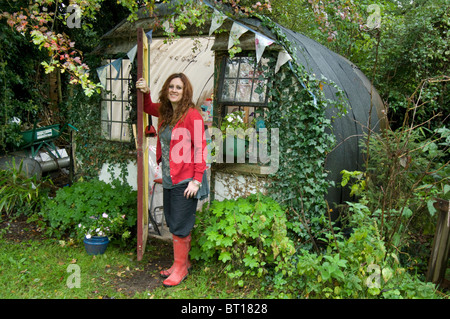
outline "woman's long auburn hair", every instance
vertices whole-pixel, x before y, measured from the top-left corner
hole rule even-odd
[[[159,103],[160,101],[159,113],[160,117],[159,118],[161,124],[160,129],[163,130],[169,125],[170,127],[174,127],[179,120],[183,119],[190,107],[191,108],[195,108],[199,110],[192,101],[193,97],[193,88],[189,80],[185,74],[181,73],[174,73],[168,77],[163,86],[159,94]],[[171,81],[176,78],[180,78],[183,83],[183,92],[182,97],[175,111],[173,111],[172,105],[168,97],[169,87]]]

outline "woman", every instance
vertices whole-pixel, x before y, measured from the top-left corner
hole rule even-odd
[[[178,285],[187,276],[190,265],[188,256],[190,248],[191,232],[195,222],[195,215],[198,199],[202,199],[207,196],[206,176],[205,172],[206,166],[206,141],[204,135],[204,128],[203,119],[199,108],[192,102],[193,92],[192,86],[188,78],[182,73],[171,74],[165,82],[159,94],[159,103],[152,102],[150,95],[150,90],[145,80],[141,78],[136,83],[136,88],[144,92],[144,111],[159,118],[156,157],[158,164],[161,163],[163,179],[163,202],[165,219],[173,238],[174,262],[171,268],[161,272],[161,276],[165,278],[163,285],[168,287]]]

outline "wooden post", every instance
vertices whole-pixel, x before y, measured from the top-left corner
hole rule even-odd
[[[427,276],[426,280],[439,285],[444,279],[448,261],[450,246],[450,213],[449,200],[436,199],[438,200],[433,204],[439,213],[433,244],[428,266]]]
[[[148,145],[145,130],[148,124],[147,122],[148,118],[143,110],[144,104],[144,94],[139,90],[137,90],[137,148],[137,183],[138,193],[137,226],[137,260],[141,261],[144,253],[148,235]],[[149,68],[149,53],[150,49],[147,37],[142,28],[137,28],[137,79],[144,77],[149,84],[148,72]]]

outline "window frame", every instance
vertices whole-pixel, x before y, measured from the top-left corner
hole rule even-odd
[[[251,102],[251,96],[249,97],[249,101],[236,101],[239,80],[246,79],[252,79],[252,86],[250,91],[253,95],[255,82],[256,77],[251,78],[247,77],[239,77],[240,67],[242,63],[240,61],[236,77],[226,77],[226,73],[228,62],[229,60],[237,58],[241,59],[244,58],[250,58],[254,59],[254,64],[253,71],[258,69],[258,64],[261,64],[262,60],[257,63],[255,55],[251,53],[255,51],[244,51],[232,58],[229,57],[229,55],[223,55],[222,58],[219,78],[218,92],[216,101],[221,111],[221,115],[220,113],[221,121],[227,114],[227,108],[232,107],[238,107],[240,111],[245,107],[252,107],[256,109],[266,108],[269,107],[269,84],[270,79],[266,78],[264,79],[267,81],[264,95],[265,101],[263,102]],[[234,99],[229,101],[222,98],[225,82],[228,79],[236,79],[236,84],[234,92]]]
[[[119,75],[112,63],[119,59],[106,59],[107,64],[106,79],[107,84],[104,90],[102,91],[100,124],[101,128],[101,136],[106,140],[113,142],[128,143],[134,139],[130,128],[130,119],[132,111],[133,99],[129,86],[132,81],[132,62],[128,59],[121,59],[121,67],[120,65]],[[120,124],[120,133],[119,137],[114,137],[113,130],[113,124]],[[119,85],[121,94],[120,96],[114,96],[114,86]],[[120,103],[120,115],[116,114],[117,110],[113,106],[114,103]],[[109,117],[104,116],[104,112],[105,108]],[[124,68],[128,68],[126,72],[124,72]],[[120,120],[114,119],[120,116]]]

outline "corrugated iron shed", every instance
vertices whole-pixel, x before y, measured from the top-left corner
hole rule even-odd
[[[350,199],[348,190],[344,190],[339,186],[341,178],[340,172],[344,169],[352,171],[362,169],[363,161],[361,141],[363,134],[367,129],[370,109],[372,104],[371,128],[376,131],[385,126],[383,111],[384,107],[380,97],[367,78],[354,64],[315,41],[301,34],[279,26],[296,49],[297,61],[303,65],[307,71],[314,74],[318,80],[323,76],[337,84],[345,94],[350,107],[346,116],[333,121],[333,131],[337,139],[337,146],[328,157],[326,163],[326,168],[329,172],[329,178],[335,181],[337,186],[330,189],[327,198],[330,203],[341,203]],[[215,37],[207,37],[209,27],[208,23],[200,29],[194,28],[182,32],[181,38],[170,44],[165,42],[161,32],[154,34],[153,41],[151,45],[151,77],[152,99],[157,100],[159,91],[164,81],[168,75],[174,72],[184,72],[189,76],[195,88],[195,102],[200,103],[212,94],[214,71],[214,53],[210,48],[223,50],[224,32]],[[141,26],[146,32],[154,27],[154,20],[144,16],[135,22],[123,21],[111,31],[104,35],[102,44],[96,49],[95,53],[104,55],[128,52],[135,45],[136,29]],[[258,19],[244,19],[239,22],[270,37],[274,36],[262,26]],[[242,43],[248,50],[254,41],[252,33],[248,32],[243,37]],[[324,92],[327,98],[335,99],[334,88],[324,85]],[[192,53],[193,41],[198,41],[201,49]],[[336,110],[331,108],[326,111],[329,118],[335,115]],[[225,23],[222,27],[226,29],[231,27],[231,23]],[[166,15],[167,8],[163,7],[160,15]]]

